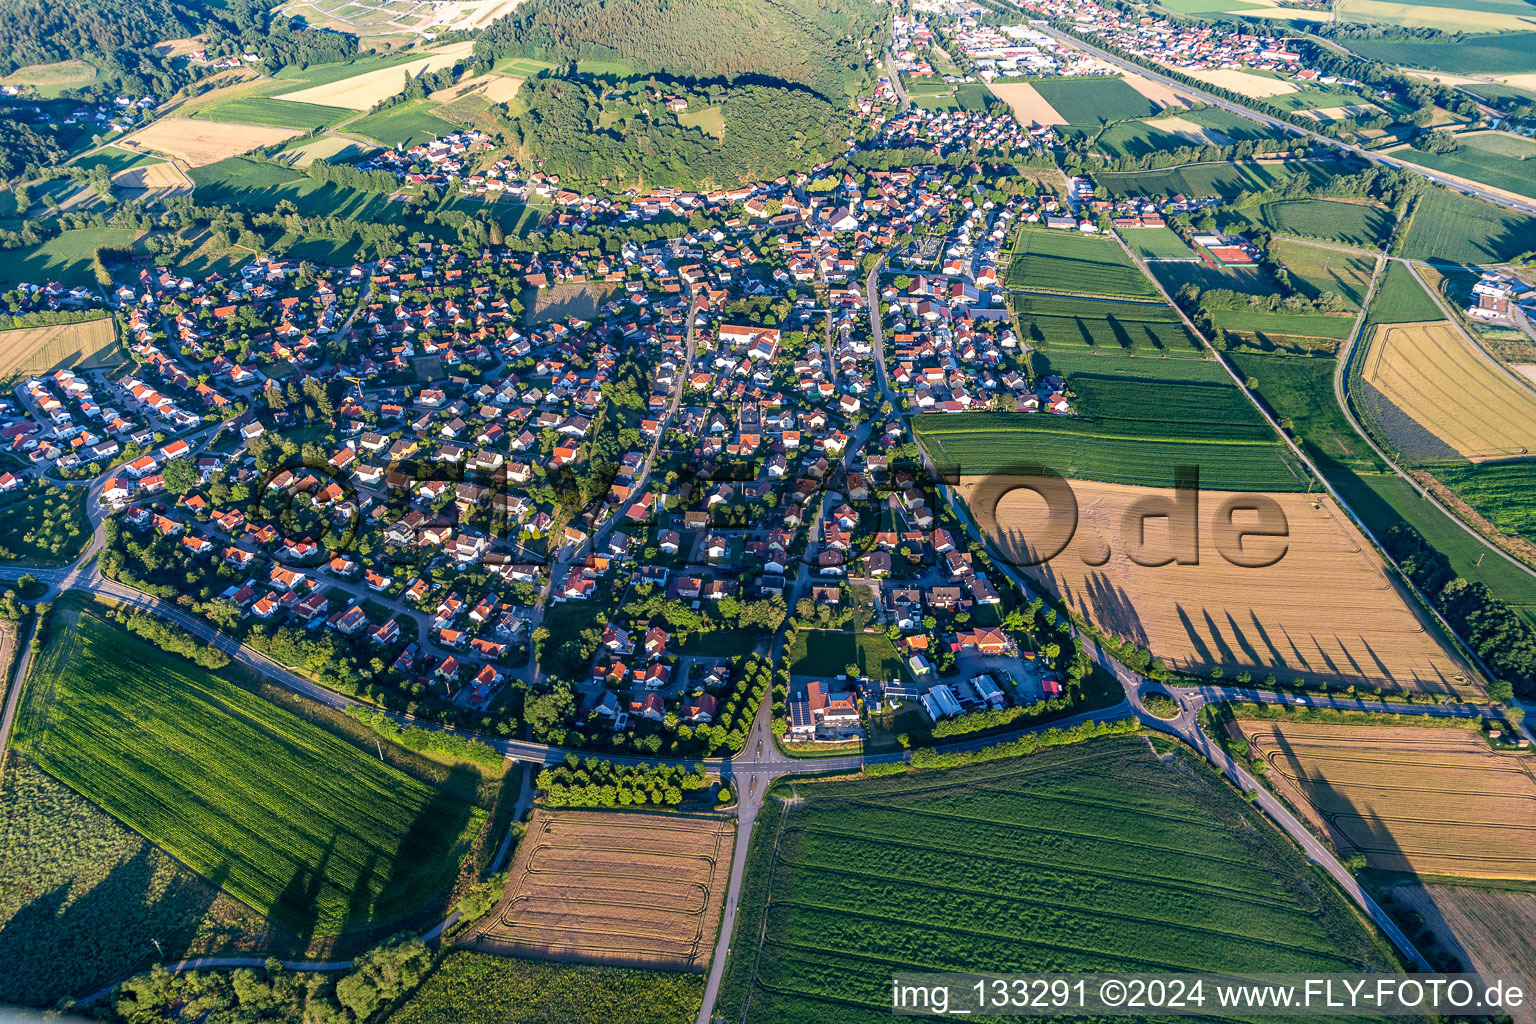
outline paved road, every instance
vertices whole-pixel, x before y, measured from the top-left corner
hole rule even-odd
[[[1111,64],[1166,85],[1178,91],[1220,108],[1285,132],[1340,150],[1366,162],[1414,173],[1460,193],[1470,193],[1497,205],[1526,213],[1536,214],[1536,205],[1511,198],[1471,182],[1456,180],[1418,165],[1409,163],[1319,134],[1207,92],[1142,65],[1110,53],[1079,38],[1060,31],[1041,21],[1032,21],[1031,26],[1060,41],[1089,53]]]

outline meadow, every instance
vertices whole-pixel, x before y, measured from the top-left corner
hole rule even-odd
[[[1213,310],[1211,314],[1214,323],[1219,327],[1241,333],[1276,339],[1286,337],[1318,338],[1339,341],[1347,339],[1356,321],[1353,316],[1258,311],[1245,309]]]
[[[64,91],[82,88],[95,81],[99,73],[96,67],[85,61],[77,59],[71,59],[53,63],[39,64],[21,67],[0,79],[0,85],[27,86],[31,94],[47,99],[57,98]]]
[[[1175,233],[1169,227],[1128,229],[1120,232],[1127,244],[1140,256],[1145,259],[1194,259],[1198,258],[1192,249]]]
[[[1529,197],[1536,189],[1530,162],[1536,155],[1536,141],[1496,132],[1458,136],[1458,148],[1449,153],[1439,154],[1425,152],[1411,147],[1395,150],[1392,155],[1401,160],[1488,185],[1494,188]]]
[[[156,952],[142,937],[154,934],[170,957],[196,951],[248,949],[267,936],[261,917],[216,889],[19,754],[10,755],[0,787],[0,857],[0,953],[8,968],[0,974],[0,1002],[13,1006],[51,1007],[61,999],[86,995],[146,965]]]
[[[1362,329],[1361,338],[1369,338],[1369,327],[1377,324],[1404,323],[1418,323],[1443,320],[1443,315],[1434,300],[1405,265],[1394,260],[1384,271],[1367,314],[1366,324]]]
[[[1294,286],[1307,298],[1314,299],[1326,291],[1337,294],[1353,309],[1358,310],[1365,299],[1376,260],[1368,255],[1342,253],[1321,247],[1280,238],[1272,240],[1270,250],[1272,257],[1284,264]]]
[[[1224,162],[1198,163],[1158,170],[1106,172],[1095,173],[1095,179],[1113,194],[1151,197],[1184,196],[1233,198],[1243,191],[1259,192],[1273,186],[1288,174],[1305,173],[1313,184],[1319,184],[1345,169],[1335,161],[1301,161],[1283,163],[1238,163]]]
[[[1160,762],[1141,738],[1117,736],[977,766],[875,779],[787,785],[792,802],[768,799],[757,821],[732,956],[716,1009],[731,1021],[859,1024],[890,1020],[890,965],[910,971],[1187,971],[1395,969],[1393,956],[1363,929],[1343,899],[1276,832],[1194,759],[1181,751]]]
[[[1025,227],[1017,235],[1005,282],[1010,289],[1047,291],[1087,295],[1157,298],[1158,293],[1120,246],[1111,239],[1072,231]]]
[[[399,104],[365,116],[346,125],[346,132],[392,148],[406,148],[449,133],[455,126],[434,114],[438,106],[428,99]]]
[[[1246,294],[1269,295],[1276,291],[1275,283],[1259,268],[1216,267],[1201,261],[1160,261],[1149,264],[1149,269],[1168,292],[1175,294],[1185,285],[1192,284],[1204,291],[1214,289],[1227,289]]]
[[[450,952],[423,983],[387,1020],[392,1024],[461,1024],[466,1021],[484,1021],[490,1024],[693,1024],[702,1002],[705,979],[698,973],[672,973],[601,966],[541,962],[456,950]]]
[[[1456,40],[1378,39],[1350,39],[1347,47],[1365,57],[1389,64],[1432,69],[1452,73],[1492,74],[1536,72],[1536,32],[1503,32]]]
[[[1536,248],[1536,217],[1500,208],[1443,188],[1429,188],[1418,200],[1401,255],[1406,258],[1469,264],[1501,263]]]
[[[848,665],[857,665],[860,674],[880,681],[911,681],[911,674],[901,655],[890,640],[882,634],[867,635],[837,630],[797,629],[793,633],[786,657],[791,674],[823,677],[827,679],[844,674]]]
[[[457,872],[458,860],[484,813],[387,764],[304,719],[125,631],[96,610],[60,607],[49,624],[50,638],[29,678],[17,727],[17,747],[38,765],[216,885],[299,936],[329,935],[403,921],[443,892]]]
[[[1090,77],[1086,78],[1049,78],[1032,81],[1035,89],[1069,125],[1095,125],[1151,116],[1159,111],[1155,103],[1118,77]]]
[[[316,104],[287,101],[259,95],[241,95],[201,107],[187,115],[192,118],[306,131],[332,127],[357,113],[347,109]]]
[[[1321,199],[1295,199],[1269,202],[1239,210],[1243,215],[1268,227],[1272,232],[1316,239],[1364,248],[1381,249],[1390,237],[1395,222],[1391,212],[1378,206]]]
[[[128,249],[142,235],[141,231],[125,228],[82,228],[64,231],[40,244],[9,250],[0,262],[0,291],[22,283],[45,284],[54,280],[68,287],[80,286],[95,289],[97,285],[93,263],[98,248]]]

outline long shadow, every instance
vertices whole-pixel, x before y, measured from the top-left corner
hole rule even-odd
[[[449,769],[448,779],[435,785],[432,797],[417,815],[392,853],[375,901],[365,920],[349,921],[351,927],[381,928],[400,919],[435,913],[446,908],[453,873],[447,872],[447,882],[428,891],[422,888],[443,872],[443,861],[455,855],[455,840],[465,828],[471,813],[470,803],[460,794],[473,790],[474,771],[462,765],[456,765]],[[413,904],[409,899],[399,898],[401,893],[419,894],[419,900]],[[404,909],[390,909],[391,905]]]
[[[327,844],[316,866],[296,865],[293,874],[273,905],[272,916],[304,942],[313,937],[319,923],[321,912],[320,897],[326,885],[326,870],[334,853],[336,840],[334,834]]]
[[[1210,648],[1199,634],[1192,620],[1181,604],[1175,604],[1176,612],[1189,640],[1194,649],[1198,660],[1214,663],[1216,661]]]

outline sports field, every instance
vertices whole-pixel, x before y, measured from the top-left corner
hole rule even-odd
[[[0,379],[20,374],[43,373],[57,368],[76,367],[94,368],[115,364],[118,360],[114,346],[116,338],[115,323],[109,315],[75,324],[24,328],[0,331]]]
[[[1114,239],[1067,230],[1026,227],[1017,235],[1005,281],[1008,288],[1019,290],[1070,293],[1082,295],[1142,298],[1157,298],[1159,294]]]
[[[441,892],[457,873],[457,860],[484,815],[227,680],[156,647],[91,610],[56,610],[49,639],[28,680],[17,725],[17,746],[41,767],[237,898],[301,936],[396,923]]]
[[[479,951],[680,970],[706,970],[712,955],[730,869],[736,824],[729,818],[624,812],[535,811],[520,842],[502,900],[467,942]]]
[[[1477,731],[1453,728],[1396,728],[1238,719],[1243,735],[1266,761],[1267,775],[1289,800],[1329,833],[1341,853],[1362,852],[1374,868],[1422,874],[1536,880],[1536,781],[1527,757],[1493,751]]]
[[[1527,456],[1536,446],[1536,393],[1476,349],[1453,323],[1441,322],[1381,325],[1376,328],[1363,367],[1363,379],[1394,407],[1465,458],[1474,462]],[[1391,419],[1383,418],[1383,426],[1391,432]]]
[[[731,959],[716,1010],[722,1019],[750,1024],[873,1024],[891,1019],[891,972],[1008,971],[1343,971],[1394,968],[1394,957],[1366,932],[1344,900],[1279,834],[1193,757],[1179,750],[1162,762],[1140,737],[1106,737],[989,764],[880,779],[780,785],[766,801],[755,828]]]
[[[1192,532],[1180,535],[1170,524],[1173,492],[1085,481],[1072,483],[1076,509],[1059,500],[1052,507],[1020,477],[963,479],[959,489],[979,526],[1016,562],[1094,624],[1163,658],[1176,670],[1204,673],[1219,666],[1229,675],[1245,670],[1292,679],[1322,680],[1399,691],[1447,694],[1471,692],[1460,665],[1439,646],[1387,573],[1378,554],[1328,496],[1278,492],[1262,496],[1202,491],[1196,508],[1186,491],[1185,504]]]

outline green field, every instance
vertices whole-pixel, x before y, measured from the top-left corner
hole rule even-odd
[[[1379,283],[1366,317],[1366,324],[1362,327],[1361,338],[1368,341],[1371,327],[1384,323],[1412,323],[1444,320],[1443,315],[1433,299],[1404,264],[1394,261],[1388,265]]]
[[[1445,189],[1431,187],[1418,200],[1402,253],[1405,258],[1471,264],[1502,263],[1536,248],[1536,217],[1497,207]]]
[[[1270,246],[1271,256],[1286,266],[1293,285],[1307,298],[1314,299],[1326,291],[1337,294],[1352,308],[1358,310],[1365,299],[1376,260],[1368,255],[1342,253],[1321,247],[1284,239],[1273,239]]]
[[[915,435],[942,471],[971,475],[1003,472],[1039,464],[1065,477],[1160,487],[1173,486],[1177,466],[1199,466],[1204,488],[1232,490],[1294,490],[1303,486],[1301,473],[1290,464],[1277,437],[1231,381],[1132,379],[1122,375],[1096,376],[1079,372],[1070,379],[1080,416],[994,412],[925,415],[912,418]],[[1160,369],[1204,363],[1144,361]]]
[[[1389,471],[1348,423],[1334,398],[1333,382],[1337,361],[1326,357],[1235,352],[1228,355],[1240,373],[1259,382],[1258,393],[1282,421],[1292,423],[1299,442],[1323,474],[1378,537],[1395,526],[1411,526],[1449,559],[1455,572],[1467,580],[1481,583],[1536,624],[1536,579],[1497,556],[1422,497],[1408,483]]]
[[[943,92],[922,94],[914,93],[913,100],[916,105],[930,111],[961,110],[972,112],[984,112],[990,104],[997,102],[991,91],[982,83],[961,83],[954,86],[952,92]],[[950,90],[949,86],[939,81],[938,86],[944,90]]]
[[[283,199],[294,203],[302,216],[323,215],[362,220],[389,220],[391,214],[390,205],[383,194],[357,191],[319,182],[294,169],[235,157],[202,167],[192,169],[190,173],[195,185],[194,197],[199,204],[229,206],[256,212],[272,212]]]
[[[439,105],[427,99],[399,104],[366,116],[347,125],[346,132],[391,148],[407,148],[449,133],[453,127],[434,113]]]
[[[1505,32],[1476,36],[1458,41],[1400,39],[1352,39],[1347,41],[1348,48],[1370,59],[1392,64],[1456,73],[1486,74],[1536,72],[1536,32]]]
[[[40,285],[56,281],[68,287],[83,286],[94,289],[98,286],[92,265],[97,248],[130,248],[142,232],[124,228],[82,228],[65,231],[41,244],[8,250],[0,261],[0,292],[25,282]]]
[[[1219,162],[1190,164],[1175,168],[1139,171],[1097,172],[1093,178],[1113,194],[1158,197],[1175,196],[1232,198],[1245,191],[1256,192],[1271,188],[1288,174],[1304,173],[1313,184],[1320,184],[1333,175],[1344,172],[1343,164],[1333,161],[1304,161],[1284,163],[1243,163]]]
[[[1031,350],[1052,358],[1077,352],[1149,357],[1204,358],[1204,351],[1198,340],[1180,323],[1153,318],[1127,317],[1114,311],[1101,315],[1085,300],[1081,313],[1074,315],[1019,314],[1022,339]]]
[[[348,109],[284,100],[263,96],[239,96],[198,108],[191,116],[198,119],[224,121],[301,130],[313,130],[332,126],[357,113]]]
[[[1536,141],[1500,134],[1458,136],[1459,147],[1453,152],[1442,154],[1427,153],[1410,147],[1395,151],[1392,155],[1398,159],[1528,197],[1536,190],[1536,182],[1532,181],[1536,165],[1526,163],[1536,157]]]
[[[523,57],[508,57],[496,63],[493,70],[499,73],[522,77],[530,77],[542,71],[551,69],[553,65]]]
[[[50,637],[28,681],[17,726],[17,747],[47,771],[238,899],[303,937],[402,921],[441,894],[457,873],[459,856],[484,813],[378,760],[334,735],[220,677],[164,652],[92,611],[60,610],[49,624]]]
[[[733,949],[717,1008],[722,1019],[750,1024],[872,1024],[891,1020],[891,971],[929,972],[1398,971],[1395,955],[1361,924],[1356,912],[1286,839],[1196,758],[1180,749],[1161,762],[1142,737],[1107,737],[988,764],[886,778],[783,786],[783,800],[767,799],[754,830]]]
[[[1457,466],[1437,467],[1433,473],[1479,513],[1491,521],[1502,532],[1536,541],[1536,507],[1530,499],[1536,492],[1536,463],[1529,460],[1516,460]]]
[[[1203,291],[1214,289],[1227,289],[1247,294],[1268,295],[1277,291],[1274,282],[1259,268],[1214,267],[1202,261],[1181,261],[1177,262],[1159,261],[1149,265],[1150,271],[1170,294],[1175,294],[1187,284],[1194,284]]]
[[[1300,314],[1239,309],[1227,310],[1212,310],[1212,319],[1217,326],[1233,331],[1259,334],[1329,339],[1341,341],[1347,338],[1354,325],[1355,317],[1343,315]]]
[[[1365,102],[1359,93],[1340,87],[1305,87],[1296,92],[1267,96],[1260,101],[1266,105],[1290,111],[1309,111],[1317,109],[1357,104]]]
[[[1197,259],[1196,254],[1180,237],[1168,227],[1127,229],[1120,232],[1123,239],[1138,255],[1145,259]]]
[[[1238,210],[1250,220],[1266,225],[1273,232],[1340,243],[1361,248],[1382,249],[1391,235],[1394,219],[1390,211],[1376,206],[1319,199],[1296,199],[1270,202]]]
[[[98,68],[83,60],[71,59],[54,63],[40,64],[21,67],[0,79],[0,84],[30,87],[27,95],[48,99],[58,98],[65,91],[84,88],[94,82],[99,76]]]
[[[266,925],[254,912],[216,890],[139,836],[19,755],[11,755],[0,788],[0,838],[0,878],[0,955],[8,968],[0,974],[0,1004],[47,1008],[68,997],[78,998],[117,981],[152,958],[155,949],[145,949],[144,935],[155,935],[169,956],[261,937]]]
[[[910,681],[912,677],[900,654],[884,634],[858,634],[837,630],[798,629],[794,633],[793,640],[786,656],[791,673],[798,675],[811,675],[829,678],[844,674],[846,665],[858,664],[860,674],[882,681]]]
[[[1135,120],[1116,123],[1108,126],[1092,138],[1092,151],[1113,160],[1134,159],[1159,153],[1170,152],[1203,144],[1195,140],[1164,130],[1147,121]]]
[[[1092,77],[1088,78],[1050,78],[1033,80],[1034,87],[1069,124],[1089,126],[1146,117],[1158,112],[1156,106],[1119,77]]]
[[[110,174],[115,174],[123,170],[147,166],[164,162],[164,158],[150,153],[133,152],[113,146],[106,146],[78,157],[71,162],[84,167],[106,166]]]
[[[461,1024],[471,1021],[487,1024],[692,1024],[699,1012],[705,981],[703,975],[512,959],[461,950],[450,952],[418,989],[385,1020],[390,1024]]]
[[[1026,227],[1017,236],[1005,282],[1009,289],[1109,296],[1157,298],[1158,292],[1113,239],[1066,230]]]

